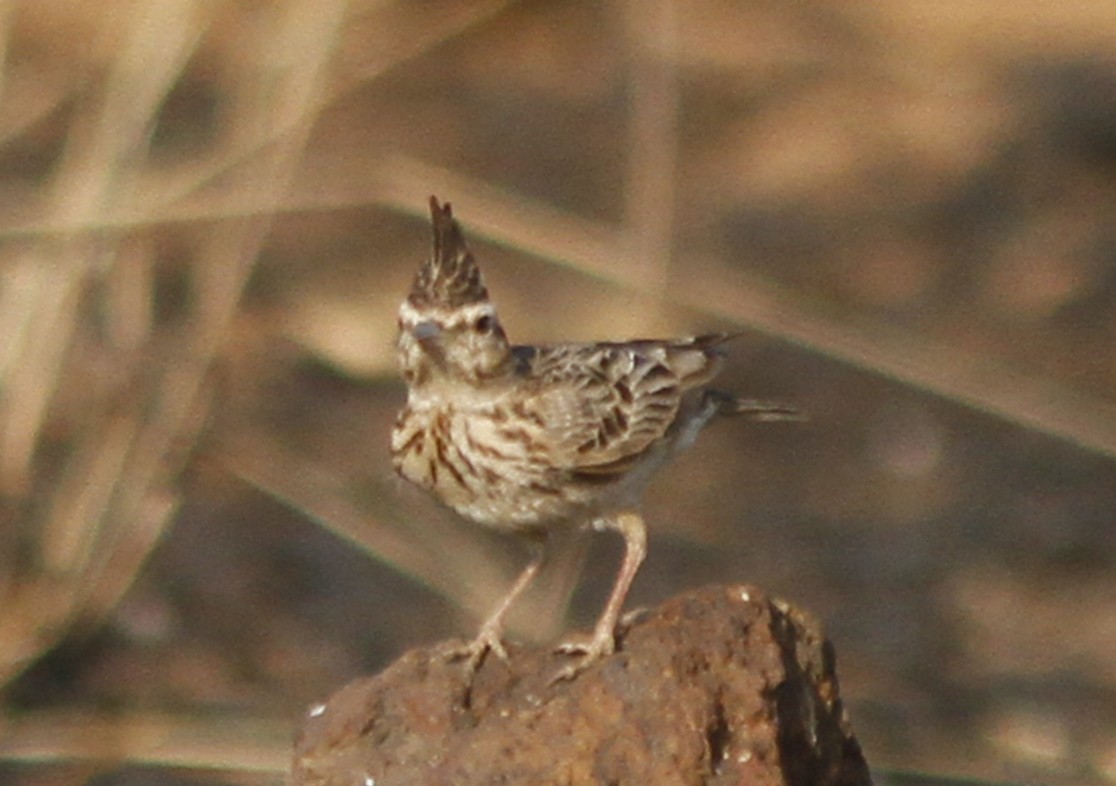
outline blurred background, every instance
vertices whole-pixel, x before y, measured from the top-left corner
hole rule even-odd
[[[976,0],[693,0],[442,0],[12,1],[0,5],[0,781],[17,784],[281,784],[304,707],[419,644],[469,634],[524,560],[520,547],[461,523],[391,476],[386,438],[405,393],[394,366],[395,309],[430,244],[425,202],[431,193],[454,203],[513,340],[535,342],[740,330],[722,385],[737,394],[789,401],[810,413],[806,424],[721,423],[657,482],[645,504],[652,544],[628,605],[650,604],[707,582],[753,582],[820,615],[834,641],[852,723],[874,768],[1044,784],[1116,784],[1116,3]],[[615,573],[620,543],[597,535],[566,618],[559,574],[526,601],[514,634],[542,640],[593,621]]]

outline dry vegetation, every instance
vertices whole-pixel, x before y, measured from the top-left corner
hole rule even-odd
[[[523,341],[745,328],[725,384],[745,394],[793,399],[813,415],[808,426],[718,428],[653,492],[651,558],[634,594],[646,602],[704,581],[755,581],[820,613],[836,641],[854,722],[875,767],[1060,784],[1116,783],[1116,154],[1116,5],[1110,3],[698,0],[506,2],[17,0],[0,5],[0,694],[0,779],[17,784],[280,783],[294,719],[305,704],[417,643],[468,629],[519,564],[515,548],[467,528],[389,478],[385,433],[402,395],[390,355],[395,306],[428,242],[421,213],[430,192],[453,202],[482,257],[506,325]],[[560,627],[567,578],[557,570],[521,618],[520,635],[544,638]],[[590,620],[617,554],[597,544],[572,616]]]

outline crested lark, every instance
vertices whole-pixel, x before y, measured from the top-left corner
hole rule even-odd
[[[580,657],[556,677],[570,678],[615,648],[615,631],[625,597],[646,552],[645,526],[637,507],[653,473],[693,441],[702,427],[717,414],[740,414],[762,419],[792,417],[794,411],[782,406],[735,398],[704,387],[720,370],[723,333],[682,339],[523,346],[511,346],[449,205],[430,198],[434,251],[418,272],[409,295],[400,305],[397,350],[409,397],[395,424],[390,445],[396,472],[429,491],[462,516],[492,529],[543,539],[552,527],[588,524],[599,530],[615,530],[624,537],[626,550],[616,583],[589,641],[561,644],[561,651]],[[503,621],[514,600],[527,588],[542,564],[541,548],[484,624],[474,642],[454,655],[467,658],[471,674],[489,651],[506,660],[501,638]]]

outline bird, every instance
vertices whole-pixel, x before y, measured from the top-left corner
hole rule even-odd
[[[472,676],[489,653],[508,661],[503,639],[504,620],[517,598],[528,588],[544,562],[546,534],[564,526],[618,532],[624,540],[624,555],[610,595],[589,637],[566,640],[556,650],[573,658],[553,680],[571,679],[616,649],[617,628],[625,599],[647,552],[646,528],[639,504],[654,474],[689,445],[708,422],[719,415],[739,415],[758,420],[797,419],[797,410],[784,404],[735,397],[707,386],[722,368],[728,333],[710,333],[689,338],[520,345],[510,343],[451,205],[429,197],[434,249],[419,269],[399,309],[396,353],[408,396],[392,428],[390,449],[395,472],[426,490],[465,519],[496,531],[520,536],[540,546],[468,645],[451,649],[451,657],[464,660]]]

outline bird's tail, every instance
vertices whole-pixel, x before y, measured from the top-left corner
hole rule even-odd
[[[743,416],[750,420],[765,422],[772,421],[801,421],[807,419],[804,413],[792,406],[779,402],[738,398],[718,390],[707,390],[704,394],[705,406],[714,410],[716,414]]]

